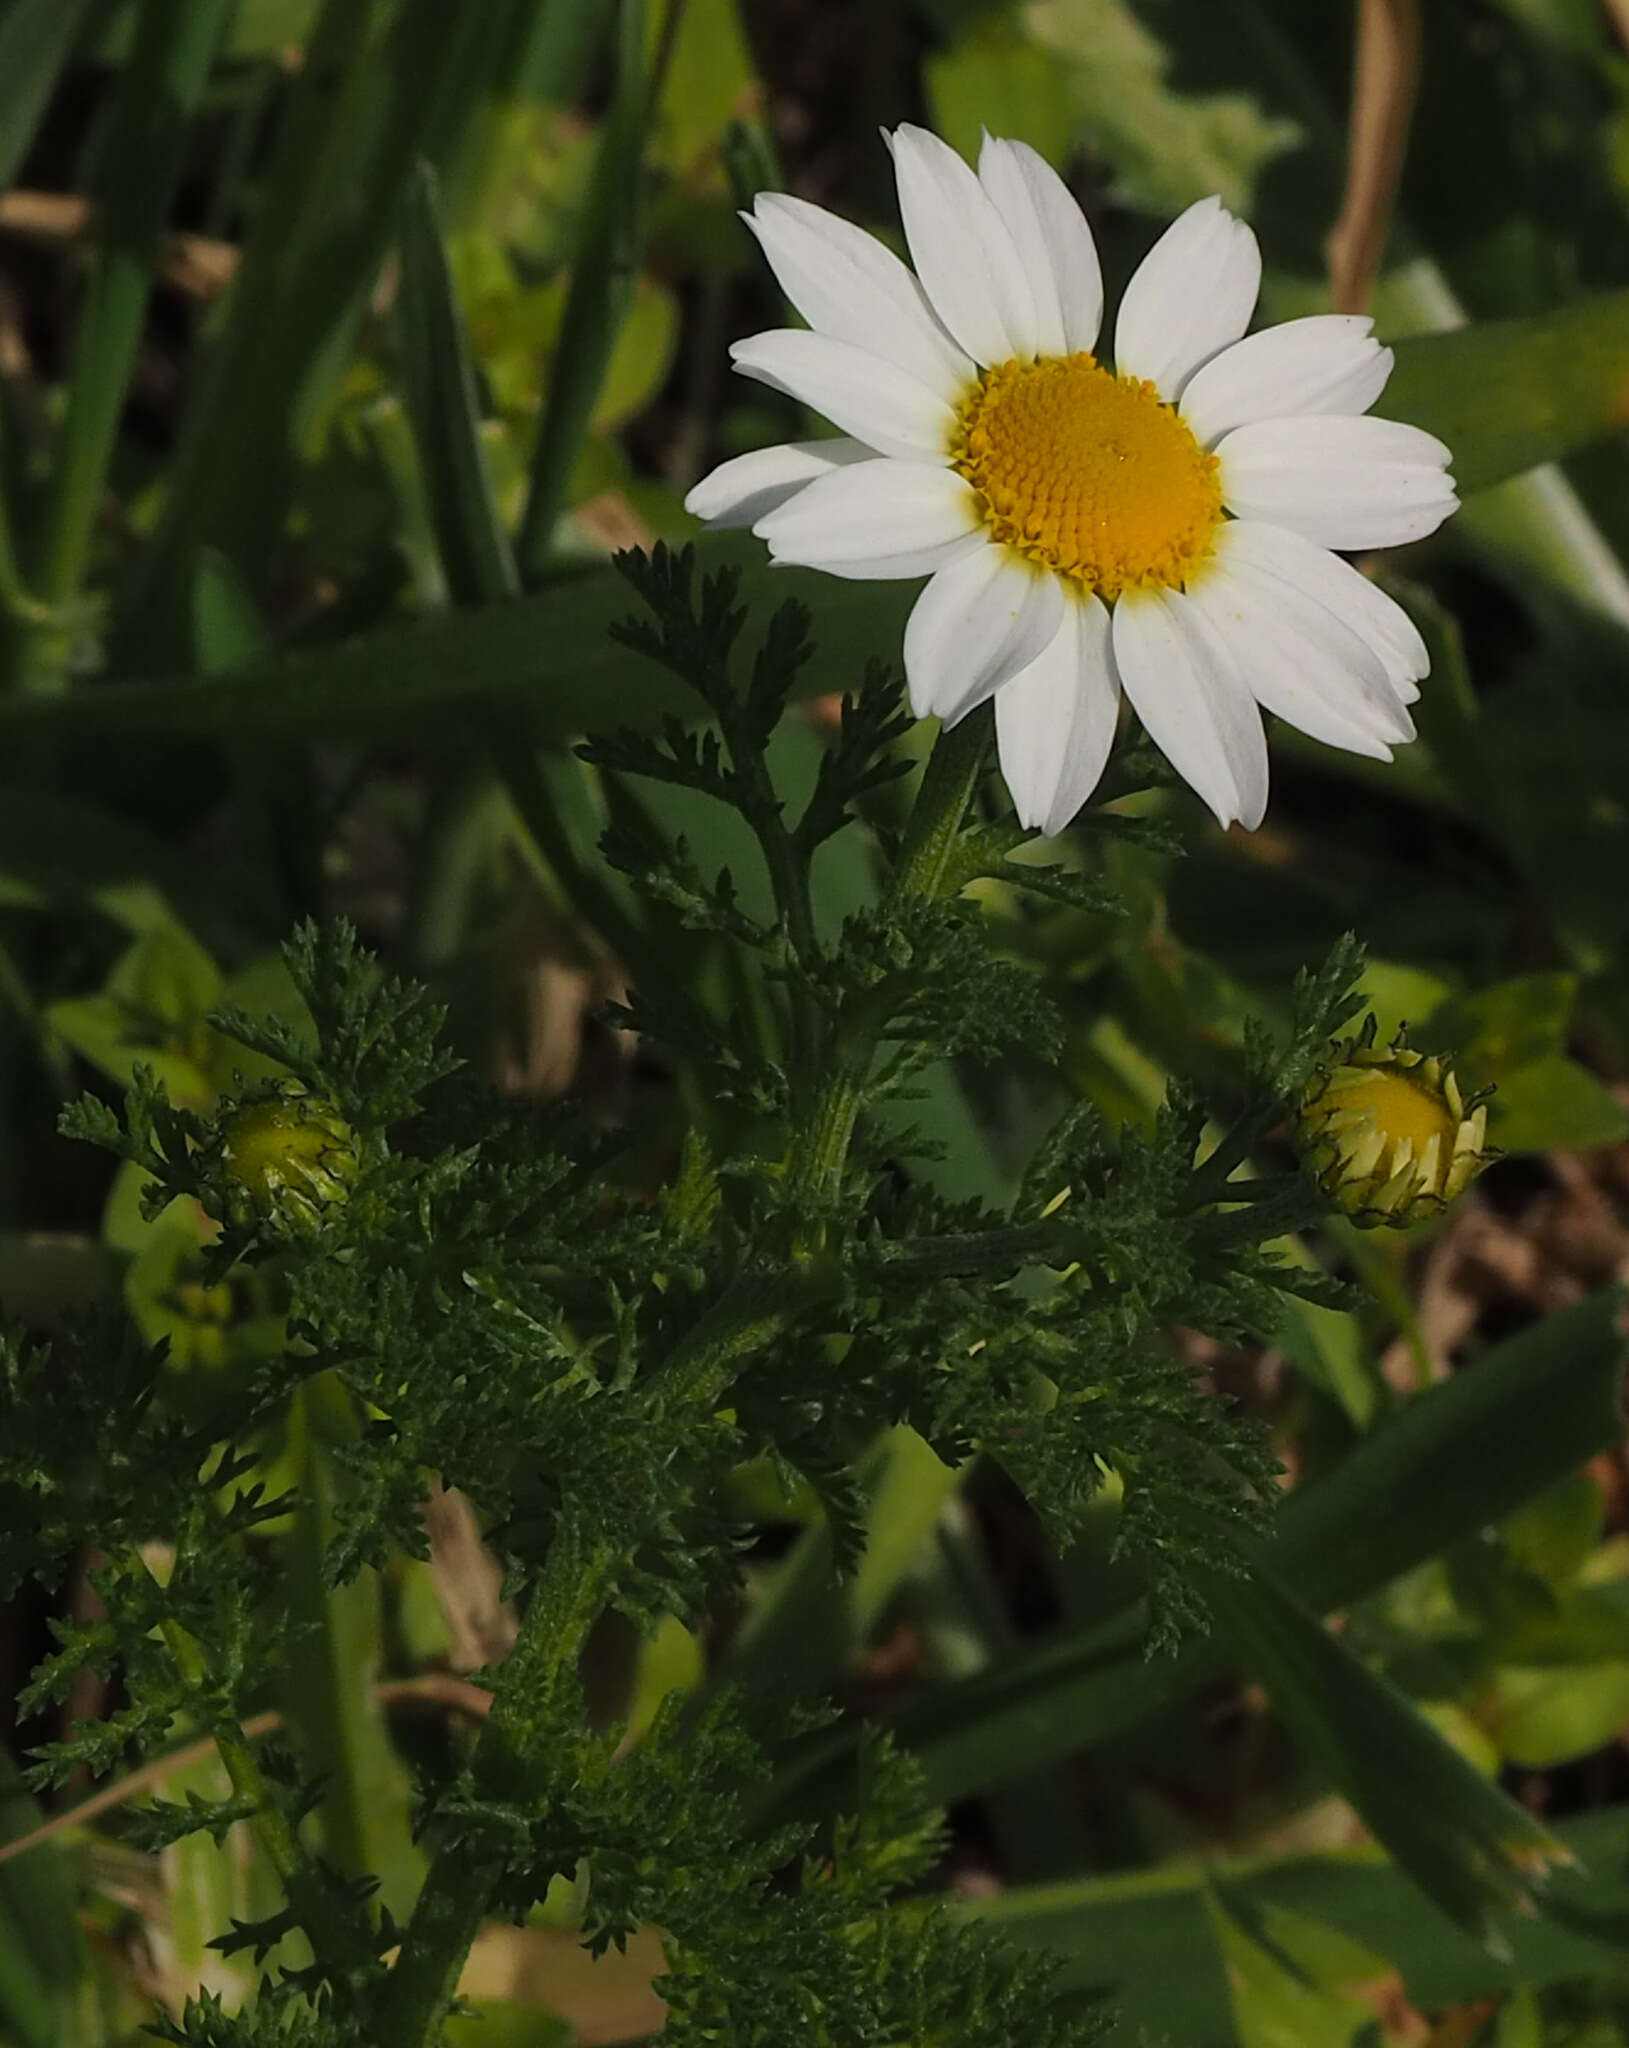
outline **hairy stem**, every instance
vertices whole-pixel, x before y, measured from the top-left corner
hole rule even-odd
[[[336,1979],[372,1961],[375,1949],[366,1932],[336,1910],[336,1900],[309,1859],[252,1750],[244,1728],[213,1706],[206,1655],[193,1636],[174,1619],[161,1621],[159,1630],[176,1670],[194,1698],[195,1709],[209,1731],[234,1792],[254,1805],[249,1825],[257,1843],[284,1888],[290,1906],[318,1961]]]
[[[477,1790],[502,1796],[526,1773],[526,1728],[544,1698],[563,1683],[573,1682],[578,1655],[611,1585],[617,1554],[602,1540],[587,1535],[579,1523],[565,1521],[558,1532],[513,1649],[500,1671],[492,1708],[475,1747],[470,1768]],[[454,1998],[464,1962],[490,1903],[494,1873],[472,1864],[467,1846],[446,1845],[434,1855],[403,1937],[399,1959],[380,1989],[376,2019],[377,2037],[399,2048],[424,2048],[436,2041]]]
[[[563,1520],[512,1653],[498,1675],[493,1708],[476,1746],[470,1769],[478,1791],[501,1795],[529,1776],[524,1733],[541,1697],[572,1678],[584,1640],[612,1587],[619,1554],[585,1533],[583,1522]],[[467,1846],[449,1845],[435,1854],[404,1936],[399,1959],[381,1989],[377,2013],[378,2036],[401,2048],[432,2048],[454,1998],[463,1964],[488,1907],[496,1874],[472,1866]],[[656,1415],[716,1405],[742,1365],[784,1329],[799,1305],[819,1288],[812,1261],[799,1272],[744,1273],[700,1319],[651,1380]],[[950,867],[950,856],[986,757],[991,721],[984,710],[940,737],[923,778],[893,885],[894,896],[939,894]],[[832,1075],[803,1138],[797,1169],[806,1186],[833,1192],[840,1180],[864,1081],[884,1017]]]
[[[939,735],[925,771],[907,827],[889,897],[895,903],[914,897],[933,899],[944,893],[955,846],[986,760],[992,732],[992,714],[986,705]],[[880,1008],[864,1029],[852,1035],[841,1061],[818,1097],[795,1170],[806,1192],[831,1200],[837,1193],[860,1108],[865,1083],[887,1015]]]

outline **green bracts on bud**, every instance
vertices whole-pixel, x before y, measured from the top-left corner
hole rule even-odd
[[[1464,1097],[1447,1057],[1424,1054],[1407,1046],[1402,1031],[1387,1049],[1374,1048],[1375,1020],[1371,1014],[1358,1037],[1335,1045],[1309,1085],[1295,1126],[1298,1146],[1322,1189],[1358,1224],[1402,1226],[1442,1210],[1495,1155],[1487,1146],[1485,1097]]]
[[[278,1081],[239,1103],[224,1105],[208,1155],[202,1197],[204,1207],[221,1222],[246,1231],[261,1227],[288,1238],[308,1237],[319,1228],[330,1210],[348,1199],[361,1167],[356,1133],[331,1104],[292,1081]]]

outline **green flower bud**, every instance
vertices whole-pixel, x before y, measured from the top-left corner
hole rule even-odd
[[[1359,1037],[1334,1046],[1308,1088],[1296,1124],[1300,1150],[1324,1191],[1359,1224],[1402,1226],[1439,1211],[1455,1198],[1494,1155],[1485,1143],[1486,1109],[1482,1097],[1464,1097],[1448,1059],[1409,1048],[1401,1031],[1388,1049],[1374,1048],[1375,1020],[1371,1015]]]
[[[297,1082],[280,1080],[243,1102],[223,1108],[206,1178],[203,1205],[221,1221],[246,1231],[260,1225],[289,1238],[307,1237],[319,1228],[329,1210],[347,1200],[361,1168],[356,1134],[330,1103],[309,1093]]]

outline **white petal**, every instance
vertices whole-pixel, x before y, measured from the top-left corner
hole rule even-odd
[[[874,451],[846,436],[822,440],[778,445],[756,450],[721,464],[694,485],[684,500],[685,510],[715,528],[746,527],[785,502],[805,484],[844,464],[874,459]]]
[[[1446,468],[1451,453],[1442,443],[1416,427],[1371,417],[1326,416],[1258,421],[1234,430],[1217,445],[1224,502],[1240,516],[1284,526],[1328,548],[1357,549],[1395,545],[1429,535],[1455,509],[1458,501]]]
[[[1098,783],[1114,739],[1119,707],[1119,685],[1112,660],[1110,614],[1095,595],[1065,596],[1063,623],[1049,647],[996,692],[995,713],[1000,766],[1022,825],[1049,835],[1059,833],[1085,804]]]
[[[1318,315],[1289,321],[1236,342],[1198,369],[1183,391],[1180,411],[1197,438],[1208,446],[1231,429],[1256,420],[1311,414],[1362,414],[1384,390],[1394,356],[1371,337],[1372,321],[1362,316]]]
[[[1390,759],[1391,744],[1413,738],[1413,726],[1386,684],[1377,656],[1310,598],[1271,577],[1222,563],[1191,585],[1185,596],[1224,645],[1244,683],[1258,702],[1302,731],[1326,743],[1376,758]]]
[[[1152,380],[1167,401],[1174,403],[1197,367],[1243,335],[1255,305],[1262,273],[1259,248],[1252,230],[1211,198],[1190,205],[1151,249],[1128,284],[1117,318],[1114,350],[1117,373]]]
[[[908,373],[861,348],[811,332],[783,328],[732,343],[731,357],[740,372],[796,397],[880,453],[908,460],[946,457],[955,425],[954,413],[945,400]]]
[[[785,504],[760,519],[754,529],[777,561],[862,579],[929,573],[951,557],[953,544],[984,536],[973,491],[961,477],[946,467],[877,458],[835,470],[807,485]]]
[[[1392,688],[1405,705],[1419,698],[1418,682],[1429,673],[1430,659],[1423,639],[1404,609],[1346,561],[1287,529],[1256,521],[1234,520],[1223,529],[1235,559],[1244,559],[1302,590],[1350,628],[1378,654]]]
[[[1031,663],[1058,634],[1064,602],[1058,578],[1036,569],[1008,549],[988,543],[935,575],[918,598],[905,630],[904,655],[911,702],[918,716],[936,715],[952,725]]]
[[[894,131],[892,141],[901,215],[916,272],[940,321],[976,361],[989,366],[1015,358],[1028,360],[1037,352],[1034,299],[1012,236],[975,174],[953,149],[926,130],[907,124]]]
[[[757,237],[787,297],[814,330],[864,348],[896,364],[943,397],[953,400],[976,378],[974,365],[941,327],[910,269],[873,235],[822,208],[791,196],[763,193],[756,198],[754,214],[742,216]]]
[[[1219,640],[1180,592],[1162,591],[1121,595],[1111,621],[1113,652],[1123,687],[1149,735],[1177,771],[1207,803],[1224,826],[1236,820],[1254,830],[1265,813],[1268,772],[1266,747],[1258,710]]]
[[[1100,264],[1090,228],[1064,181],[1029,144],[984,136],[977,175],[1010,233],[1031,288],[1036,308],[1036,352],[1046,356],[1094,350],[1102,316],[1103,292]]]

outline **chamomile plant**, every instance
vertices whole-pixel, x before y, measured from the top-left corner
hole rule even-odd
[[[861,1543],[853,1460],[883,1430],[907,1424],[948,1464],[995,1459],[1065,1544],[1113,1481],[1122,1551],[1144,1573],[1151,1648],[1205,1624],[1205,1587],[1271,1505],[1274,1463],[1262,1432],[1198,1380],[1165,1336],[1177,1322],[1230,1338],[1271,1326],[1279,1297],[1326,1287],[1268,1247],[1329,1208],[1316,1177],[1293,1164],[1248,1180],[1232,1169],[1306,1101],[1353,999],[1354,947],[1299,984],[1287,1039],[1250,1038],[1246,1096],[1219,1143],[1199,1100],[1174,1087],[1151,1132],[1118,1131],[1078,1109],[1040,1146],[1012,1210],[945,1202],[914,1176],[895,1100],[947,1053],[1049,1052],[1056,1024],[1029,972],[1001,955],[966,887],[980,877],[1105,899],[1090,878],[1009,860],[1020,832],[983,801],[992,719],[978,706],[941,739],[884,857],[876,898],[830,930],[811,911],[813,859],[900,778],[903,687],[879,666],[853,699],[801,808],[774,787],[770,751],[812,647],[796,603],[752,635],[728,572],[698,582],[687,554],[624,559],[643,606],[621,637],[690,686],[699,723],[597,744],[602,774],[675,783],[738,811],[760,847],[776,910],[761,922],[654,826],[609,846],[636,898],[728,952],[762,1003],[727,1008],[655,975],[624,1015],[719,1111],[694,1126],[665,1185],[628,1172],[616,1137],[569,1110],[522,1113],[470,1086],[439,1046],[439,1015],[422,991],[386,978],[345,929],[304,929],[287,954],[311,1027],[231,1012],[216,1021],[283,1074],[204,1115],[140,1073],[123,1117],[87,1097],[66,1128],[138,1163],[152,1212],[180,1198],[216,1218],[215,1273],[253,1270],[284,1302],[285,1347],[201,1388],[103,1318],[72,1328],[49,1350],[11,1345],[0,1384],[0,1593],[94,1543],[101,1614],[64,1625],[24,1704],[47,1706],[90,1668],[118,1682],[120,1709],[43,1747],[30,1768],[41,1788],[166,1746],[184,1726],[212,1736],[231,1784],[224,1800],[152,1801],[137,1816],[145,1847],[247,1827],[281,1890],[260,1919],[219,1932],[222,1947],[267,1961],[259,1993],[237,2014],[212,1995],[165,2022],[169,2039],[212,2048],[269,2040],[416,2048],[442,2039],[471,1943],[487,1918],[522,1918],[567,1887],[578,1937],[594,1951],[660,1929],[667,2040],[782,2048],[783,2043],[1085,2044],[1101,2019],[1054,1997],[1047,1965],[920,1894],[941,1840],[907,1753],[873,1740],[859,1780],[829,1812],[777,1806],[775,1775],[808,1705],[727,1691],[630,1732],[587,1713],[578,1662],[601,1617],[704,1619],[738,1587],[749,1526],[734,1475],[755,1460],[820,1501],[845,1568]],[[469,1496],[522,1612],[515,1649],[486,1679],[491,1712],[421,1780],[417,1830],[427,1865],[402,1921],[312,1833],[321,1763],[253,1731],[305,1639],[278,1577],[289,1498],[266,1477],[289,1412],[317,1399],[347,1418],[333,1452],[344,1475],[321,1539],[321,1574],[334,1587],[425,1543],[421,1509],[431,1475]]]

